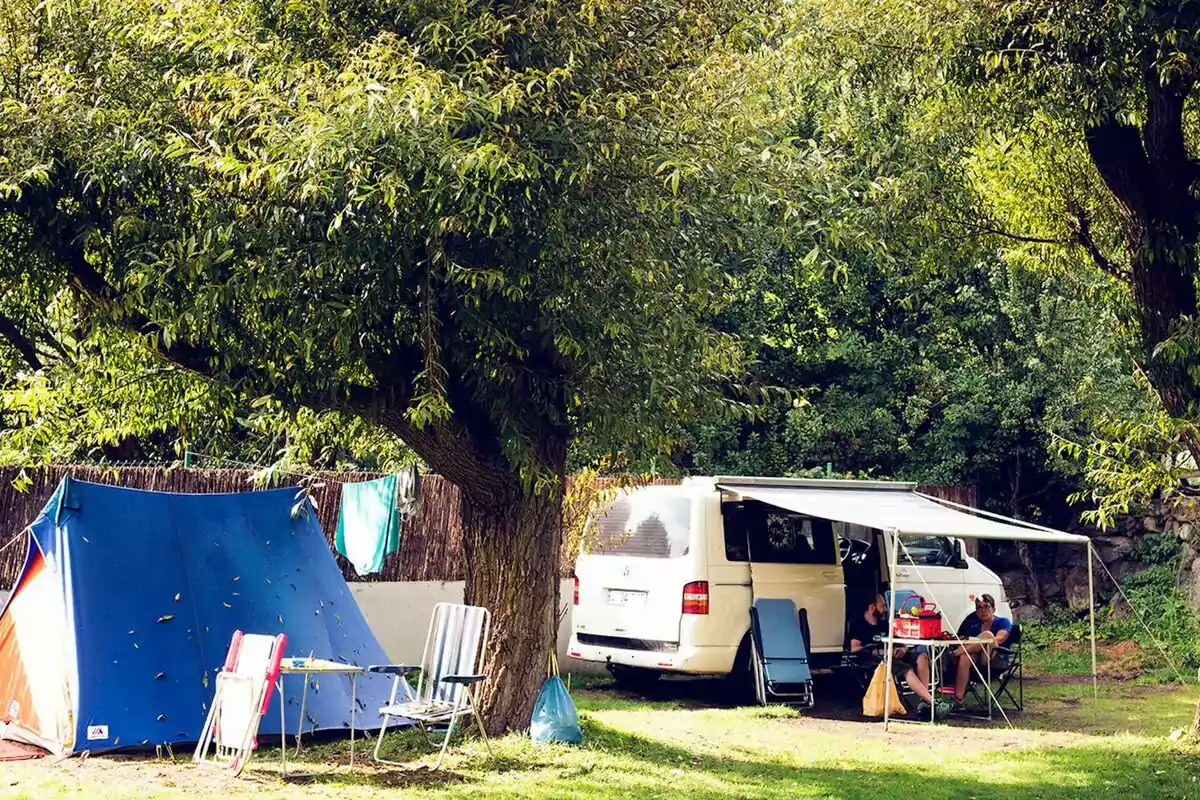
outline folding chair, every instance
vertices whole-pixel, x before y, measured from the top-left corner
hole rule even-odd
[[[1005,697],[1015,711],[1023,711],[1023,662],[1021,642],[1022,634],[1020,625],[1014,623],[1004,645],[995,649],[996,655],[1007,659],[1007,664],[1000,672],[993,671],[992,679],[996,686],[993,693],[998,703]],[[988,699],[979,677],[972,669],[971,678],[968,684],[968,690],[974,700],[981,706],[986,707]],[[1013,695],[1011,684],[1015,678],[1017,686],[1017,694]]]
[[[868,687],[875,668],[879,661],[879,648],[875,646],[868,646],[857,652],[851,652],[850,645],[851,637],[850,633],[851,627],[849,620],[845,627],[841,665],[842,670],[848,671],[860,691],[865,693]]]
[[[277,635],[245,634],[240,630],[234,632],[223,670],[217,674],[214,699],[193,758],[196,763],[228,768],[238,776],[248,763],[258,745],[257,734],[262,716],[266,713],[273,690],[278,679],[287,637],[282,634]]]
[[[399,762],[386,760],[379,754],[389,722],[394,718],[405,718],[416,722],[431,741],[429,726],[447,724],[435,769],[440,769],[457,721],[463,717],[474,717],[490,758],[492,754],[485,729],[477,712],[477,686],[487,678],[480,671],[490,629],[490,613],[483,607],[440,603],[434,609],[420,666],[384,665],[367,667],[369,672],[395,675],[389,703],[378,711],[383,719],[373,756],[377,762],[404,766]],[[415,693],[405,676],[419,672]]]
[[[812,677],[806,643],[801,629],[795,604],[789,599],[761,598],[755,600],[750,610],[755,685],[758,702],[763,705],[773,702],[810,707],[814,704]]]

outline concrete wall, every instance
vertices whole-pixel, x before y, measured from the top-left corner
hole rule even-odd
[[[369,582],[349,584],[355,599],[384,650],[392,661],[400,663],[419,663],[424,645],[433,608],[439,602],[463,602],[464,582]],[[603,673],[603,666],[570,659],[566,653],[571,627],[571,607],[572,581],[562,582],[560,593],[566,612],[559,627],[558,654],[561,671],[574,673],[587,672]],[[7,599],[9,592],[0,590],[0,607]]]

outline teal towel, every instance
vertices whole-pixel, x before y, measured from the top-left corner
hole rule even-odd
[[[335,542],[337,551],[351,562],[360,576],[382,571],[385,557],[399,549],[399,515],[397,507],[397,476],[392,476],[361,483],[347,483],[342,486],[340,513]]]

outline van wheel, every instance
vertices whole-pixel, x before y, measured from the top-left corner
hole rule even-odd
[[[644,688],[653,685],[663,675],[659,671],[642,668],[610,664],[607,668],[614,681],[621,687],[632,689]]]
[[[750,634],[746,633],[739,645],[732,670],[726,680],[729,688],[729,696],[738,705],[744,705],[757,704],[755,675],[752,660]]]

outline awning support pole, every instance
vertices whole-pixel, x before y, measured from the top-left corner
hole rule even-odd
[[[1097,659],[1096,624],[1095,598],[1094,587],[1094,559],[1095,555],[1092,543],[1090,539],[1087,544],[1088,570],[1089,605],[1090,634],[1091,638],[1091,666],[1094,700],[1094,710],[1099,713],[1098,688]]]
[[[888,730],[890,715],[890,688],[894,681],[892,669],[893,665],[894,638],[893,625],[897,590],[896,583],[896,577],[899,545],[898,538],[899,529],[891,528],[892,544],[890,558],[888,596],[889,600],[886,624],[887,647],[886,658],[884,704],[885,711],[884,718],[884,731]]]

